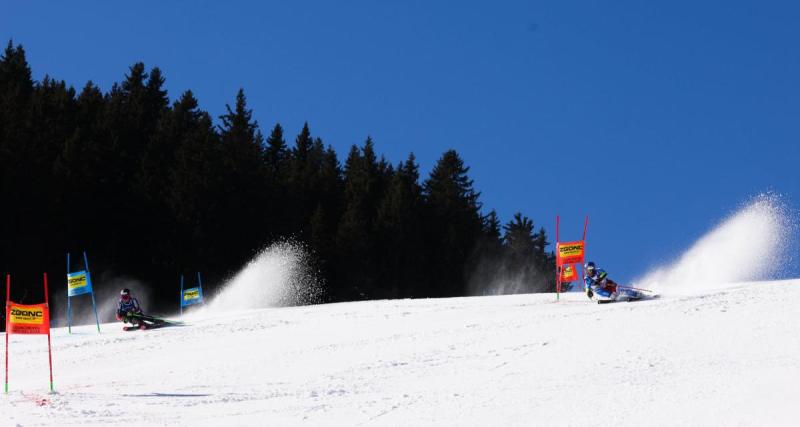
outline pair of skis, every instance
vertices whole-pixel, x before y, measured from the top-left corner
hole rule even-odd
[[[659,295],[652,290],[629,286],[617,285],[617,292],[623,291],[627,291],[625,297],[622,299],[618,299],[619,295],[614,299],[596,299],[597,303],[600,304],[610,303],[627,301],[628,302],[659,298]],[[636,294],[636,296],[631,296],[630,293]]]
[[[656,292],[652,290],[635,287],[629,286],[619,286],[618,284],[618,289],[628,290],[629,291],[633,291],[639,294],[639,297],[635,300],[653,299],[659,296]]]
[[[140,329],[152,329],[169,326],[180,326],[184,324],[183,322],[165,319],[140,313],[129,313],[127,318],[134,318],[139,320],[139,326],[124,326],[122,330],[129,331]]]

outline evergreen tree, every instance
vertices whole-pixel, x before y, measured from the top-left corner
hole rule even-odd
[[[380,266],[379,281],[382,285],[384,297],[393,298],[403,298],[423,295],[427,287],[424,271],[419,267],[425,263],[423,251],[424,239],[421,223],[422,217],[422,189],[418,182],[419,178],[419,168],[415,161],[415,156],[411,153],[405,162],[398,165],[389,185],[386,195],[381,203],[377,213],[374,236],[378,239],[378,261]]]
[[[502,242],[501,241],[500,220],[494,208],[490,213],[483,218],[483,234],[491,241],[499,246]]]
[[[473,188],[473,182],[467,175],[469,170],[455,150],[449,150],[440,158],[423,186],[427,204],[429,208],[427,226],[429,270],[432,285],[429,296],[452,296],[461,295],[466,292],[466,265],[471,256],[482,231],[482,223],[479,211],[481,206],[478,200],[479,194]]]
[[[503,275],[504,263],[503,259],[504,253],[501,232],[500,220],[495,210],[491,210],[487,215],[482,217],[482,232],[472,257],[471,267],[468,271],[468,295],[479,295],[492,294],[497,291],[493,287],[497,281]]]
[[[261,215],[268,209],[266,196],[263,191],[266,181],[266,173],[263,158],[263,138],[258,128],[258,124],[252,118],[252,111],[247,108],[244,92],[241,88],[237,94],[234,110],[227,106],[227,114],[221,116],[220,139],[223,147],[225,171],[222,178],[226,192],[223,201],[223,209],[227,214],[222,220],[227,233],[220,238],[230,248],[230,255],[240,260],[257,251],[268,235],[268,224],[263,222]]]
[[[284,168],[287,161],[288,151],[286,143],[283,136],[283,129],[280,124],[276,124],[266,142],[265,161],[267,171],[271,178],[276,182],[280,182],[283,180],[280,177],[285,173]]]
[[[339,271],[336,267],[338,256],[336,244],[337,232],[344,205],[343,196],[344,189],[343,172],[333,148],[329,146],[322,155],[321,164],[317,179],[319,192],[317,208],[310,219],[311,239],[312,246],[315,250],[319,261],[319,272],[328,283],[336,283]],[[330,293],[327,298],[332,299],[340,289],[334,286],[327,289]]]
[[[10,40],[0,59],[0,138],[0,142],[5,143],[3,150],[10,150],[15,147],[11,144],[19,143],[25,136],[21,125],[25,123],[25,118],[34,88],[31,72],[24,49],[21,45],[14,47]]]
[[[17,248],[30,256],[44,258],[48,256],[48,251],[65,245],[61,231],[66,227],[64,212],[73,208],[70,202],[63,197],[65,190],[65,182],[56,175],[58,162],[65,143],[74,132],[77,108],[74,89],[67,86],[64,81],[56,81],[46,76],[42,82],[36,85],[31,99],[30,122],[31,130],[27,141],[17,154],[21,156],[20,161],[27,166],[19,176],[24,179],[27,189],[14,201],[29,210],[17,225],[29,229],[38,229],[39,235],[29,241],[30,246]]]
[[[513,220],[504,226],[505,234],[503,239],[507,260],[507,280],[514,284],[511,288],[506,290],[506,293],[535,292],[543,292],[550,289],[550,278],[555,272],[547,267],[548,258],[544,248],[547,244],[543,229],[538,233],[534,233],[534,225],[532,221],[520,213],[516,213]]]
[[[24,220],[29,215],[31,206],[16,202],[29,193],[28,175],[31,170],[26,145],[33,131],[29,126],[30,108],[34,86],[29,65],[27,61],[25,51],[21,45],[14,47],[10,40],[0,60],[0,195],[4,201],[14,200],[16,207],[12,209],[0,209],[0,231],[4,237],[2,241],[2,258],[11,265],[22,261],[15,257],[22,248],[24,234],[20,232]]]
[[[385,192],[385,181],[388,174],[387,166],[384,160],[377,160],[372,139],[368,137],[363,147],[352,146],[346,162],[344,173],[344,209],[337,233],[337,244],[342,283],[346,285],[345,294],[351,293],[355,298],[380,298],[381,292],[377,279],[376,243],[372,233],[379,203]]]
[[[168,201],[177,225],[176,245],[181,258],[177,263],[183,268],[190,268],[194,266],[206,266],[215,270],[224,270],[225,266],[223,254],[227,249],[218,244],[227,230],[219,226],[225,219],[226,212],[223,205],[226,192],[223,181],[225,166],[222,153],[223,148],[215,131],[210,115],[198,108],[198,103],[191,91],[186,91],[173,107],[174,135],[178,145],[175,155],[175,163],[171,171]]]
[[[344,175],[345,185],[344,190],[345,208],[338,227],[337,238],[337,244],[339,276],[344,288],[338,289],[338,297],[348,299],[367,299],[374,277],[370,275],[368,261],[362,257],[370,252],[369,238],[368,207],[366,203],[367,194],[369,190],[371,177],[368,168],[358,147],[353,144],[345,163]]]
[[[290,229],[300,233],[300,237],[307,241],[307,232],[306,225],[317,206],[316,190],[313,186],[315,172],[311,153],[314,142],[307,122],[295,140],[295,144],[291,151],[289,163],[289,170],[287,180],[287,185],[289,192],[289,210],[293,213]]]
[[[322,208],[326,213],[325,217],[326,227],[330,234],[328,237],[334,240],[340,217],[341,217],[344,207],[344,182],[343,171],[336,153],[332,147],[329,145],[322,155],[321,161],[317,178],[317,187],[319,191],[318,206]]]
[[[157,220],[151,213],[152,206],[147,199],[147,189],[142,186],[142,163],[144,155],[159,124],[159,120],[168,107],[166,92],[162,90],[163,80],[159,70],[155,68],[151,81],[143,63],[139,62],[130,67],[129,72],[121,84],[114,84],[106,99],[102,124],[105,140],[99,143],[109,145],[106,149],[95,151],[105,156],[97,161],[98,173],[103,177],[102,200],[96,205],[101,223],[97,227],[106,231],[105,237],[110,264],[124,270],[124,263],[130,263],[149,270],[157,262],[158,254],[130,245],[130,241],[143,238],[148,239],[158,238],[152,224]]]
[[[505,234],[503,238],[504,243],[510,255],[516,258],[527,260],[525,261],[519,264],[528,264],[527,259],[531,259],[534,255],[534,234],[533,230],[534,226],[532,221],[518,212],[514,215],[513,220],[504,226]]]
[[[106,104],[103,94],[92,82],[87,82],[76,100],[75,129],[64,143],[55,166],[57,176],[61,183],[60,189],[64,204],[62,233],[64,237],[64,249],[75,251],[87,250],[91,252],[95,260],[102,260],[103,265],[110,263],[105,259],[109,251],[108,232],[99,225],[108,223],[106,207],[107,201],[115,192],[115,188],[111,186],[104,162],[111,158],[114,154],[106,142],[108,138],[102,125]]]
[[[534,264],[538,272],[541,273],[542,278],[540,284],[535,290],[535,292],[555,292],[556,281],[555,278],[556,271],[555,262],[555,256],[554,252],[547,252],[547,246],[551,244],[547,240],[545,229],[542,226],[539,231],[534,236]]]

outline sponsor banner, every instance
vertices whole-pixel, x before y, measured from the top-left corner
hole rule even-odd
[[[183,294],[182,300],[181,302],[182,306],[186,306],[203,302],[202,292],[200,288],[196,287],[197,288],[184,289]]]
[[[7,313],[8,325],[9,328],[8,333],[15,334],[49,334],[49,311],[46,304],[30,305],[23,305],[14,303],[10,303]]]
[[[90,276],[87,271],[81,271],[79,272],[70,273],[67,275],[68,291],[68,295],[70,297],[84,294],[92,292],[92,286]]]
[[[557,245],[557,261],[558,265],[573,264],[582,264],[584,261],[584,255],[585,241],[575,241],[573,242],[559,242]]]
[[[576,281],[578,278],[577,271],[573,265],[567,265],[562,268],[561,275],[561,282],[569,282]]]

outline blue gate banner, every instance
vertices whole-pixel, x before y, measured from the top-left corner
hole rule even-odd
[[[68,296],[70,297],[84,294],[92,292],[92,285],[90,277],[87,271],[80,271],[67,274],[68,288]]]
[[[181,302],[182,307],[204,302],[203,301],[203,296],[202,291],[200,287],[191,288],[183,290]]]

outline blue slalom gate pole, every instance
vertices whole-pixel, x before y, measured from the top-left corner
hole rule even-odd
[[[200,298],[203,302],[204,305],[202,285],[201,275],[199,271],[197,273],[198,283]]]
[[[71,334],[71,298],[69,294],[69,286],[68,289],[68,308],[67,312],[68,322],[68,333]],[[70,271],[70,255],[71,254],[67,253],[67,275],[69,275]]]
[[[94,311],[96,319],[96,322],[98,333],[100,333],[99,318],[97,312],[95,299],[94,292],[91,293],[91,294]]]
[[[96,322],[98,333],[100,333],[99,319],[96,307],[96,304],[94,292],[94,286],[92,286],[92,290],[91,294],[94,312],[96,318]],[[86,252],[84,251],[83,253],[87,275],[87,277],[91,278],[88,260],[88,258]]]
[[[180,315],[182,318],[183,304],[183,291],[184,277],[182,273],[180,276],[180,294],[179,301],[180,311]]]

